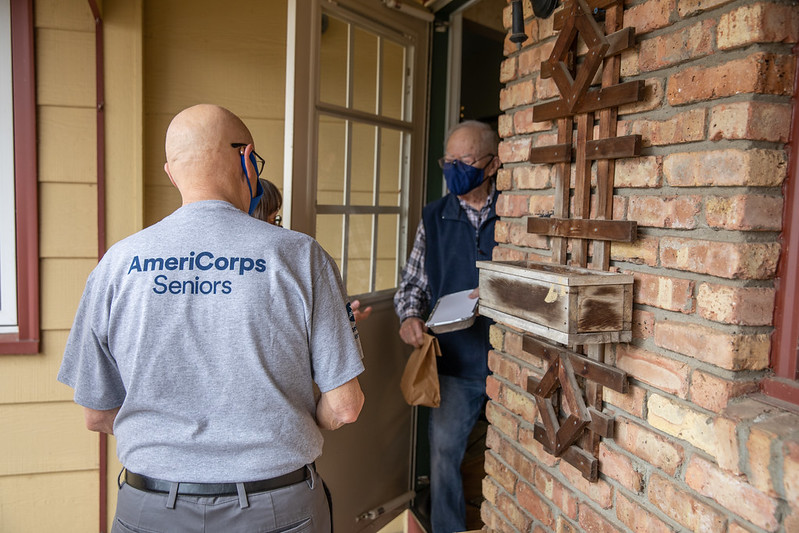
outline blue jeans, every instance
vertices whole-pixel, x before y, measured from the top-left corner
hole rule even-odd
[[[431,409],[429,432],[430,439],[431,483],[431,518],[433,533],[449,533],[465,531],[466,510],[461,468],[469,436],[487,400],[485,380],[464,379],[451,376],[439,375],[441,399],[440,407]]]

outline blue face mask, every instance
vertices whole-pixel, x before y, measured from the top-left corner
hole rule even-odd
[[[443,174],[449,191],[457,196],[465,194],[480,185],[484,180],[484,169],[472,166],[457,160],[450,162],[444,162],[443,167]]]
[[[253,197],[249,176],[245,162],[243,153],[241,156],[241,164],[245,174],[247,183],[251,198],[248,214],[252,215],[262,198],[264,193],[264,190],[258,178],[257,181],[256,195]],[[249,159],[257,173],[258,166],[256,156],[251,152]]]

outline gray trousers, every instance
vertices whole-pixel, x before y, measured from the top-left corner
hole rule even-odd
[[[270,491],[248,494],[242,499],[239,495],[208,497],[176,495],[173,509],[169,507],[169,494],[142,491],[123,484],[119,491],[116,513],[111,533],[178,533],[213,532],[236,533],[331,533],[331,519],[327,498],[320,475],[312,469],[312,477],[305,481],[286,487]]]

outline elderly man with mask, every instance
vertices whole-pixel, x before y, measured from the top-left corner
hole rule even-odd
[[[332,430],[357,419],[364,401],[357,377],[363,370],[361,347],[335,263],[312,238],[250,217],[262,193],[258,178],[264,162],[255,152],[252,136],[242,121],[224,107],[198,104],[175,115],[166,133],[166,173],[181,195],[184,204],[167,218],[113,245],[90,275],[66,347],[58,379],[75,389],[75,401],[84,407],[87,428],[116,435],[118,456],[125,467],[112,532],[147,531],[330,531],[330,516],[323,483],[313,464],[322,451],[322,429]]]
[[[414,347],[421,347],[426,329],[424,320],[434,303],[443,295],[478,287],[478,272],[475,261],[490,260],[496,242],[494,236],[497,194],[494,177],[500,165],[497,155],[498,137],[489,125],[475,121],[466,121],[454,127],[447,137],[444,157],[439,161],[450,193],[425,207],[417,231],[413,248],[402,274],[402,280],[393,301],[401,323],[399,334],[404,342]],[[440,407],[432,410],[429,429],[431,469],[431,520],[434,533],[448,533],[465,530],[465,501],[460,469],[469,436],[486,403],[487,354],[490,348],[488,329],[491,320],[478,316],[475,323],[467,329],[437,335],[443,357],[437,358],[441,397]]]

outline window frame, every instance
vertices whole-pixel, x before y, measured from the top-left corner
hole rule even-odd
[[[783,218],[783,227],[780,239],[783,252],[780,259],[776,283],[777,288],[774,317],[774,330],[772,338],[770,365],[775,374],[765,378],[761,383],[761,389],[766,395],[795,404],[799,404],[799,313],[793,304],[799,300],[799,71],[794,81],[790,135],[787,146],[789,165],[783,188],[784,207]],[[799,55],[799,45],[794,48],[794,55]]]
[[[34,25],[32,0],[10,0],[11,14],[11,24],[13,99],[14,176],[16,237],[17,293],[17,333],[0,333],[0,354],[34,354],[39,352],[40,340],[38,211],[38,185],[36,115]]]

